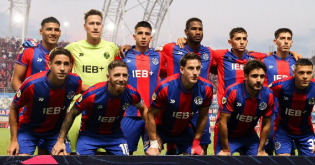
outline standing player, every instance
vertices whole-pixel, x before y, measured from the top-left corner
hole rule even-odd
[[[155,92],[152,96],[152,101],[148,112],[147,127],[147,131],[150,141],[150,145],[146,152],[149,155],[159,155],[160,146],[164,143],[175,143],[178,150],[184,154],[194,154],[203,155],[204,153],[200,145],[200,140],[207,121],[208,111],[212,101],[212,86],[210,82],[200,77],[199,76],[202,68],[200,56],[193,53],[187,53],[180,59],[180,73],[172,75],[159,83],[155,90]],[[199,114],[195,134],[189,124],[192,117],[197,111],[199,109]]]
[[[64,138],[76,116],[83,112],[82,119],[82,123],[78,139],[77,148],[78,155],[94,155],[98,148],[102,148],[106,149],[107,153],[111,155],[127,155],[129,154],[127,142],[120,127],[120,123],[125,110],[131,105],[135,106],[141,113],[143,119],[146,119],[147,109],[137,91],[129,85],[127,85],[128,77],[128,66],[123,61],[115,60],[109,64],[107,77],[108,81],[104,82],[98,83],[91,87],[76,101],[75,105],[68,114],[62,126],[58,140],[51,154],[56,155],[65,150],[64,142]]]
[[[35,47],[31,47],[23,49],[23,51],[18,55],[14,69],[11,83],[14,90],[17,91],[20,86],[25,79],[34,74],[48,69],[49,53],[52,49],[56,48],[58,40],[61,34],[60,25],[59,21],[53,17],[49,17],[44,19],[41,23],[41,27],[39,31],[42,37],[42,41]]]
[[[315,135],[314,137],[313,127],[311,119],[311,114],[313,107],[315,104],[315,80],[312,78],[313,74],[313,65],[311,61],[307,59],[299,59],[295,64],[295,68],[293,71],[293,76],[280,80],[274,82],[270,85],[270,89],[274,92],[274,96],[278,98],[279,106],[279,116],[275,120],[275,129],[274,133],[275,151],[276,155],[283,156],[290,156],[292,141],[293,139],[298,150],[299,156],[314,156],[314,143]]]
[[[103,27],[102,21],[103,17],[102,13],[97,10],[92,9],[85,13],[84,18],[84,27],[87,36],[86,39],[76,42],[74,42],[66,46],[66,47],[72,54],[74,58],[74,63],[73,67],[72,72],[78,74],[82,78],[82,82],[84,86],[82,90],[85,91],[88,87],[100,82],[103,82],[107,80],[106,76],[108,66],[110,62],[114,60],[118,47],[114,43],[106,41],[101,39],[101,35]],[[81,115],[76,118],[72,127],[69,132],[71,143],[71,147],[72,153],[75,153],[76,144],[80,123],[81,119]],[[76,96],[74,100],[79,97],[80,96]],[[75,103],[73,102],[71,106]]]
[[[159,76],[165,72],[164,58],[160,52],[156,52],[152,49],[149,49],[149,45],[152,38],[151,34],[152,28],[150,24],[146,21],[142,21],[137,23],[135,27],[135,33],[133,36],[136,41],[136,45],[131,47],[131,49],[126,54],[124,59],[122,59],[129,67],[128,73],[130,76],[128,80],[128,84],[136,88],[142,97],[146,106],[149,107],[149,100],[159,80]],[[141,116],[142,116],[139,112],[134,106],[130,106],[125,112],[121,125],[124,135],[127,141],[129,150],[129,154],[132,155],[137,149],[138,144],[140,136],[144,137],[145,127],[145,123]]]
[[[274,43],[277,47],[277,51],[273,54],[264,59],[263,60],[263,61],[267,67],[267,69],[265,81],[265,85],[271,84],[274,81],[291,76],[292,76],[295,62],[296,62],[293,56],[289,51],[292,46],[293,41],[292,38],[293,35],[291,30],[287,28],[281,28],[277,30],[276,30],[274,35],[275,35]],[[269,155],[273,155],[274,147],[273,139],[274,127],[273,129],[274,124],[274,120],[277,115],[278,109],[278,105],[277,98],[275,98],[275,111],[271,121],[271,130],[267,141],[265,146],[265,150]],[[294,149],[293,152],[295,152]]]
[[[61,126],[63,120],[66,115],[68,107],[74,96],[81,91],[81,81],[80,77],[70,73],[71,67],[71,53],[67,50],[60,48],[56,48],[50,53],[48,65],[50,70],[35,74],[28,78],[21,86],[17,92],[11,105],[9,118],[11,133],[11,142],[7,151],[8,155],[32,155],[34,152],[37,145],[41,142],[40,148],[51,152],[53,146],[56,142]],[[63,153],[70,152],[70,147],[68,142],[67,144],[67,150]],[[18,112],[21,107],[24,107],[22,111]]]
[[[263,86],[265,76],[266,68],[265,64],[257,60],[251,60],[244,65],[244,72],[245,80],[242,82],[236,83],[228,87],[225,92],[222,100],[215,129],[216,133],[215,142],[215,155],[225,155],[229,156],[235,152],[241,150],[246,155],[268,155],[264,151],[264,145],[269,134],[272,111],[272,107],[274,106],[274,100],[273,95],[269,88]],[[254,128],[262,115],[263,117],[263,121],[261,135],[260,141]]]

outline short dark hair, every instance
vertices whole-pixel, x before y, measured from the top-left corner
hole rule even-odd
[[[127,65],[124,61],[120,60],[115,60],[111,62],[108,66],[108,73],[112,70],[117,67],[123,67],[127,68],[128,71],[128,66]]]
[[[277,39],[279,37],[280,33],[290,33],[292,38],[293,36],[293,34],[291,30],[287,28],[279,28],[279,29],[275,31],[274,36],[275,34],[275,39]]]
[[[139,27],[145,27],[150,29],[151,32],[152,30],[152,28],[149,22],[145,21],[142,21],[138,22],[135,26],[135,30]]]
[[[313,69],[313,64],[309,59],[305,58],[300,58],[302,59],[297,60],[295,64],[295,69],[298,65],[303,66],[312,66]]]
[[[263,69],[266,74],[267,69],[266,65],[262,62],[258,60],[250,60],[245,64],[244,69],[244,74],[249,75],[250,72],[255,69]]]
[[[195,17],[188,19],[186,22],[186,30],[188,30],[190,26],[190,23],[194,21],[196,21],[202,23],[201,19]]]
[[[63,48],[57,47],[58,48],[54,48],[53,51],[52,49],[49,55],[49,58],[51,62],[52,62],[56,55],[62,55],[60,54],[65,55],[68,57],[69,57],[70,62],[72,62],[72,58],[71,54],[69,50]]]
[[[101,17],[101,20],[103,20],[103,16],[102,12],[99,12],[101,11],[94,9],[92,9],[88,11],[84,14],[84,19],[85,23],[87,19],[89,17],[87,16],[93,15],[97,15]]]
[[[43,19],[41,23],[41,27],[42,27],[47,23],[57,23],[60,27],[60,22],[54,17],[48,17],[44,19]]]
[[[230,31],[229,36],[231,40],[233,38],[235,33],[243,33],[247,34],[246,30],[244,28],[240,27],[235,27],[237,28],[234,28]]]
[[[187,60],[194,60],[195,59],[199,61],[200,63],[201,61],[200,55],[199,57],[197,54],[193,53],[186,53],[180,60],[180,66],[185,67],[187,62]]]

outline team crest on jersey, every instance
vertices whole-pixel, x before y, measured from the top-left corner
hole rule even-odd
[[[225,104],[227,100],[226,97],[223,97],[222,100],[222,104]]]
[[[21,91],[19,89],[17,92],[17,97],[19,98],[21,95]]]
[[[154,65],[158,65],[159,64],[159,60],[156,58],[152,58],[152,62]]]
[[[127,110],[127,108],[131,105],[129,103],[125,103],[122,107],[123,110]]]
[[[275,150],[276,150],[280,149],[281,145],[281,143],[280,142],[276,142],[275,145]]]
[[[267,104],[265,102],[261,102],[263,103],[260,103],[259,108],[261,110],[265,110],[267,108]]]
[[[203,98],[199,96],[195,97],[194,101],[196,105],[201,105],[203,102]]]
[[[68,100],[69,99],[71,99],[75,96],[75,92],[74,91],[70,91],[67,95]]]
[[[313,97],[309,99],[308,102],[310,105],[315,105],[315,98]]]
[[[291,65],[292,72],[295,68],[295,65]]]
[[[152,100],[156,100],[156,93],[153,93],[152,96]]]
[[[106,53],[105,51],[104,56],[107,60],[110,56],[111,55],[107,52]]]
[[[126,63],[130,63],[131,61],[131,59],[127,58]]]
[[[207,53],[203,53],[203,58],[204,60],[208,60],[209,58],[208,54]]]

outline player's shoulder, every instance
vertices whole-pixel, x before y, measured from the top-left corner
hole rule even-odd
[[[82,81],[80,77],[81,76],[79,76],[75,73],[73,73],[69,72],[68,77],[70,81],[77,83],[81,83]]]
[[[25,80],[22,84],[20,88],[25,89],[29,87],[34,84],[40,83],[44,81],[45,81],[46,75],[48,71],[46,71],[48,70],[44,71],[34,74],[30,76],[26,79]]]
[[[178,85],[178,79],[180,78],[180,74],[178,73],[176,74],[172,74],[174,75],[168,76],[168,77],[164,79],[159,82],[156,88],[158,88],[158,90],[162,90],[163,88],[167,87],[171,88],[174,87]]]
[[[208,86],[213,87],[212,83],[208,80],[200,76],[198,78],[198,82],[205,85],[206,86]]]
[[[113,49],[114,49],[118,50],[118,46],[114,43],[109,41],[106,41],[102,39],[100,43],[101,46],[108,46],[112,48]]]
[[[294,83],[294,77],[292,76],[291,76],[278,80],[275,81],[270,84],[269,87],[273,87],[279,85],[285,86],[291,84],[289,83]]]
[[[137,92],[137,90],[133,87],[131,85],[127,84],[126,86],[126,90],[130,93]]]

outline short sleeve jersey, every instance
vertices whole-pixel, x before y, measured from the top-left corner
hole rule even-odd
[[[74,62],[72,72],[78,74],[82,79],[82,83],[91,86],[99,82],[103,82],[107,80],[106,75],[108,72],[107,68],[110,62],[113,61],[116,55],[118,48],[114,43],[102,40],[99,44],[95,45],[90,45],[86,40],[82,40],[77,42],[73,42],[65,47],[73,54]]]
[[[45,48],[43,46],[40,41],[40,43],[35,47],[27,48],[23,49],[21,53],[17,56],[16,63],[21,65],[27,68],[25,73],[24,78],[25,79],[34,74],[49,69],[48,67],[49,57],[49,51]]]
[[[208,47],[206,47],[202,45],[200,46],[199,50],[195,51],[189,47],[185,44],[185,48],[180,48],[179,46],[174,43],[169,43],[163,46],[163,54],[165,58],[167,67],[167,76],[174,75],[172,74],[180,73],[180,60],[185,54],[190,53],[195,53],[201,57],[201,64],[202,66],[200,76],[205,79],[209,80],[210,68],[211,67],[216,66],[216,64],[214,60],[213,59],[213,50]]]
[[[212,101],[213,95],[212,91],[213,87],[211,83],[203,78],[199,77],[197,82],[190,91],[186,91],[183,86],[181,80],[181,74],[174,74],[159,83],[155,90],[154,94],[152,95],[152,99],[151,106],[153,106],[161,109],[160,113],[155,118],[157,129],[171,136],[175,136],[181,134],[187,126],[188,126],[192,116],[201,108],[210,106]]]
[[[236,83],[228,87],[225,92],[224,96],[222,100],[222,104],[220,107],[218,116],[218,120],[220,113],[225,113],[232,114],[227,124],[229,137],[242,137],[252,132],[255,132],[254,128],[257,124],[258,121],[261,116],[267,117],[271,117],[272,113],[272,108],[274,105],[274,97],[272,91],[268,88],[264,86],[262,88],[257,94],[255,98],[251,98],[245,87],[245,81]]]
[[[124,112],[130,105],[134,105],[136,107],[140,107],[143,103],[139,93],[131,86],[127,84],[125,91],[120,95],[116,97],[112,96],[108,90],[108,82],[100,82],[91,87],[76,101],[75,105],[78,110],[82,112],[82,116],[81,125],[80,131],[85,132],[85,131],[90,132],[93,134],[121,134],[122,132],[120,125]]]
[[[140,94],[146,106],[149,107],[149,101],[159,80],[160,74],[164,74],[165,70],[165,61],[163,56],[161,52],[156,52],[152,49],[150,49],[146,52],[142,53],[136,51],[133,46],[130,51],[126,52],[125,58],[121,59],[128,65],[128,72],[129,76],[128,80],[128,84],[135,88]],[[140,113],[134,106],[130,106],[126,112],[124,116],[135,117],[141,117]]]
[[[67,109],[75,95],[80,93],[82,81],[81,81],[80,77],[74,74],[70,73],[61,87],[56,87],[51,84],[47,76],[50,71],[51,70],[47,70],[33,75],[24,81],[19,89],[16,93],[13,100],[16,106],[20,107],[24,107],[22,111],[20,111],[19,118],[18,128],[36,133],[51,133],[53,132],[58,133],[60,130],[63,121],[67,112]]]
[[[299,135],[306,134],[313,131],[313,126],[311,118],[311,114],[313,107],[315,104],[315,80],[312,79],[308,87],[304,90],[299,90],[295,85],[295,80],[291,75],[290,77],[280,80],[273,82],[270,86],[270,88],[278,99],[279,105],[279,116],[275,120],[275,129],[281,127],[287,131],[288,133],[293,134]]]

